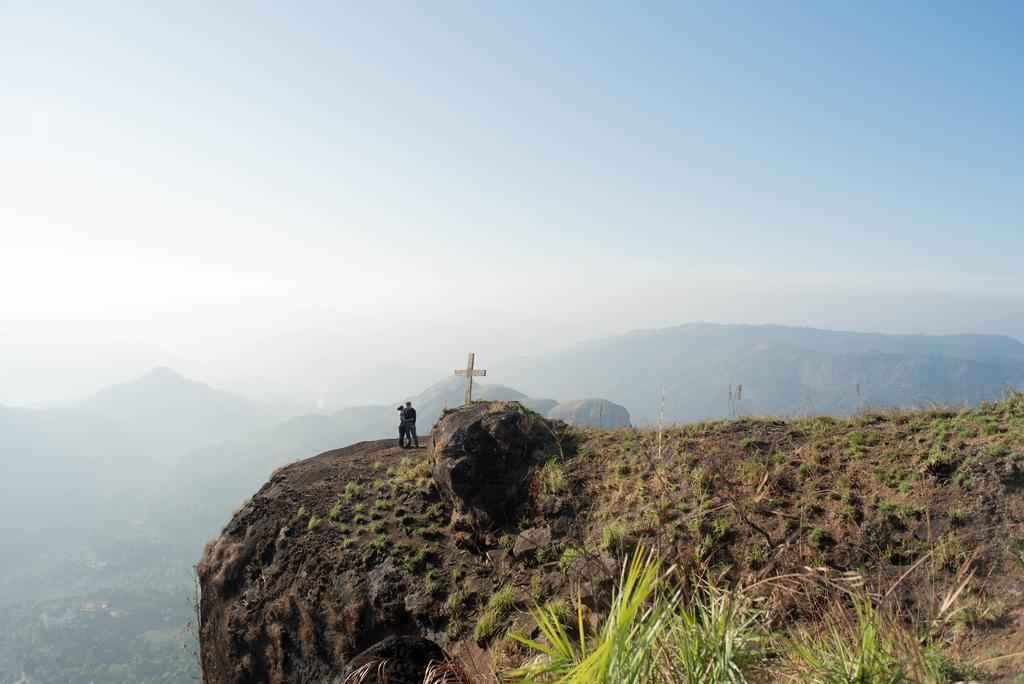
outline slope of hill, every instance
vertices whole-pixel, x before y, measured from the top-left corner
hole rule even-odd
[[[199,567],[204,623],[199,638],[206,682],[332,680],[349,672],[357,654],[392,634],[430,638],[463,663],[471,675],[454,681],[485,682],[537,655],[507,634],[538,638],[531,608],[549,606],[551,620],[564,623],[569,644],[597,637],[618,569],[638,546],[656,550],[677,571],[667,576],[700,601],[702,581],[714,583],[716,600],[748,622],[731,647],[748,653],[729,674],[758,680],[805,681],[822,673],[801,669],[798,648],[825,653],[830,639],[847,640],[837,648],[862,649],[874,635],[884,673],[913,670],[928,675],[908,682],[1009,677],[1023,665],[1024,638],[1017,626],[1024,610],[1024,394],[976,409],[865,413],[855,418],[745,419],[688,424],[659,431],[572,429],[501,402],[464,407],[446,414],[433,432],[431,453],[402,451],[390,441],[360,443],[296,463],[276,472],[207,549]],[[691,654],[694,659],[722,655],[718,621],[707,654]],[[834,635],[810,642],[808,635],[831,623]],[[858,619],[849,601],[862,601]]]
[[[729,386],[744,386],[737,412],[759,415],[851,414],[871,406],[920,407],[935,403],[956,406],[1001,398],[1009,388],[1024,385],[1024,344],[1007,337],[982,335],[927,336],[867,334],[772,326],[691,324],[667,329],[643,331],[585,343],[548,355],[510,364],[502,374],[517,386],[552,396],[570,397],[596,393],[628,408],[637,422],[651,424],[657,421],[664,386],[666,418],[675,422],[730,416]]]

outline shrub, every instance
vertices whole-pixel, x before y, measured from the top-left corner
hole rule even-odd
[[[696,592],[684,599],[682,593],[667,587],[661,561],[655,555],[638,552],[624,568],[608,614],[594,636],[589,640],[584,636],[583,622],[584,606],[577,600],[574,634],[563,625],[564,610],[549,606],[537,607],[530,611],[545,640],[543,644],[516,633],[511,636],[539,655],[519,669],[505,674],[524,682],[559,681],[568,684],[635,682],[728,682],[743,681],[750,666],[759,657],[768,634],[760,628],[761,616],[745,592],[718,588],[709,582],[698,582]]]

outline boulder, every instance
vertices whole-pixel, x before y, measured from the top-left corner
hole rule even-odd
[[[341,681],[356,681],[368,684],[422,684],[431,663],[445,663],[450,659],[443,649],[433,641],[419,636],[391,636],[382,640],[355,656],[346,667]]]
[[[515,402],[478,402],[446,413],[431,429],[431,447],[434,458],[433,473],[439,491],[451,500],[456,511],[469,514],[477,521],[486,524],[499,524],[506,521],[524,496],[530,468],[535,464],[537,454],[553,446],[555,439],[544,421]]]
[[[517,559],[527,555],[531,555],[540,550],[546,549],[551,546],[552,536],[550,527],[539,527],[525,530],[519,534],[515,541],[513,549],[513,554]]]

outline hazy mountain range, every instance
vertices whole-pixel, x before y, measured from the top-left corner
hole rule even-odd
[[[1010,337],[972,334],[943,336],[868,334],[775,326],[692,324],[672,328],[642,331],[581,344],[537,358],[516,361],[501,370],[509,383],[540,395],[564,396],[599,395],[626,407],[637,424],[657,422],[664,388],[665,418],[682,422],[729,416],[729,386],[744,386],[738,411],[750,414],[853,413],[869,406],[914,407],[934,403],[957,405],[1001,397],[1009,386],[1024,386],[1024,345]]]

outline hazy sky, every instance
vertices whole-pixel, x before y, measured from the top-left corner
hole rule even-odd
[[[84,394],[162,363],[211,381],[261,375],[320,389],[383,363],[448,371],[472,349],[484,360],[541,352],[591,337],[691,321],[768,322],[891,332],[994,332],[1024,338],[1024,4],[1017,2],[504,3],[0,2],[0,404]]]

